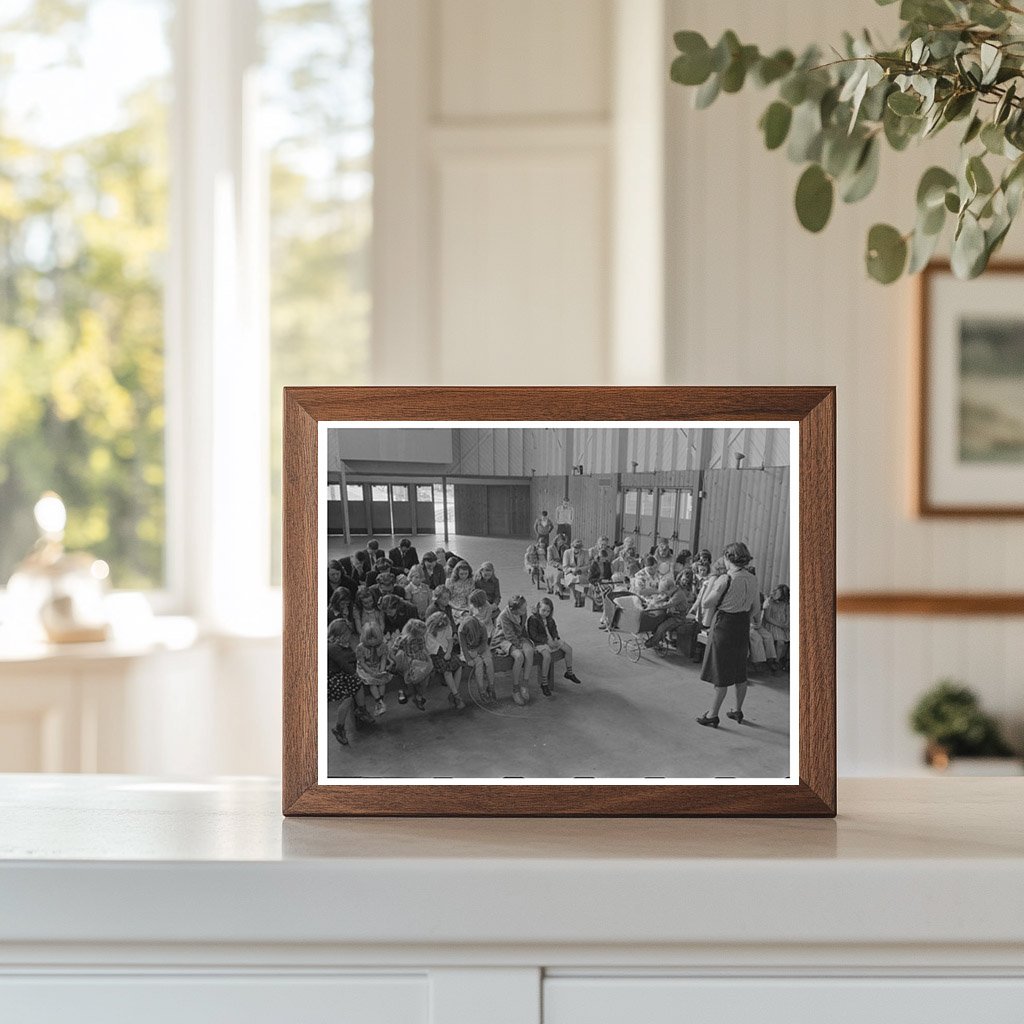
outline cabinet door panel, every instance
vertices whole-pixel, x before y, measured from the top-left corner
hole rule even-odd
[[[123,1021],[144,1021],[148,1024],[288,1024],[418,1024],[429,1020],[427,977],[275,977],[180,975],[135,977],[129,976],[0,978],[0,1019],[25,1024],[50,1024],[61,1019],[86,1024],[119,1024]]]
[[[695,1020],[705,1024],[731,1024],[748,1018],[762,1024],[791,1024],[802,1019],[819,1024],[863,1024],[867,1021],[933,1024],[966,1020],[984,1020],[986,1024],[1020,1024],[1024,1002],[1024,979],[822,979],[579,978],[553,977],[544,981],[544,1024],[681,1024]]]

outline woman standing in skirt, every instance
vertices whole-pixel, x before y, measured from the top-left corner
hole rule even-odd
[[[742,708],[747,688],[747,667],[751,613],[758,609],[760,596],[756,577],[745,568],[753,560],[749,549],[741,542],[733,542],[727,546],[724,554],[726,571],[712,582],[704,599],[704,606],[712,615],[701,678],[715,686],[715,696],[711,709],[695,720],[700,724],[717,728],[719,724],[719,712],[729,686],[736,686],[735,709],[726,713],[728,717],[742,723],[744,717]]]

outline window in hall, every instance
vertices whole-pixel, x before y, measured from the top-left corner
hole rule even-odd
[[[633,490],[629,490],[625,492],[624,511],[626,515],[635,515],[637,510],[637,491]]]
[[[382,502],[387,503],[389,500],[388,489],[387,485],[371,485],[371,500],[374,502]]]
[[[392,485],[392,500],[396,502],[409,502],[409,490],[407,485]]]
[[[418,503],[432,503],[434,500],[434,490],[432,485],[417,485],[416,490],[416,499]]]
[[[364,489],[362,485],[354,484],[347,484],[346,491],[347,498],[350,502],[353,501],[362,502],[364,499]]]

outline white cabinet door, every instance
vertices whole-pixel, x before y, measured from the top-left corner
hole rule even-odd
[[[544,982],[544,1024],[665,1024],[730,1024],[749,1019],[762,1024],[792,1024],[796,1021],[812,1021],[816,1024],[958,1024],[972,1019],[991,1024],[1020,1024],[1024,1019],[1024,978],[903,979],[797,978],[792,979],[619,978],[550,977]]]
[[[20,1024],[52,1024],[61,1020],[81,1024],[314,1024],[427,1024],[429,988],[426,975],[390,976],[214,976],[198,974],[191,976],[42,976],[0,979],[0,1020]]]

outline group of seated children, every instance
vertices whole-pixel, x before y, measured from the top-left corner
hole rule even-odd
[[[386,712],[385,694],[391,680],[397,680],[397,700],[404,705],[410,698],[420,711],[426,708],[426,688],[434,675],[445,683],[449,705],[458,710],[466,707],[459,690],[464,668],[473,673],[482,702],[496,702],[494,656],[511,658],[512,700],[518,705],[528,704],[534,665],[542,694],[552,696],[553,660],[564,658],[564,677],[577,684],[571,645],[560,637],[551,599],[541,598],[530,613],[524,596],[515,594],[502,606],[500,583],[491,562],[484,562],[475,574],[468,562],[443,549],[425,553],[421,560],[407,539],[385,557],[373,541],[352,557],[328,563],[328,700],[341,702],[334,734],[343,745],[351,740],[356,719],[367,723]]]

